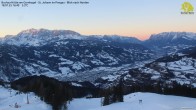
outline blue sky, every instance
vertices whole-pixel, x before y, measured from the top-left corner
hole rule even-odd
[[[129,36],[134,36],[140,39],[146,39],[152,34],[168,31],[183,31],[196,32],[196,13],[193,15],[181,15],[180,12],[181,4],[186,0],[85,0],[91,3],[87,5],[31,5],[25,8],[13,8],[4,7],[0,6],[0,36],[2,37],[8,34],[16,34],[22,30],[32,28],[41,29],[39,28],[54,29],[58,29],[73,30],[86,35],[97,34],[101,35],[108,34],[115,34]],[[196,0],[187,0],[195,7],[196,7]],[[24,1],[22,0],[14,0],[17,1]],[[57,1],[55,0],[47,0],[50,1]],[[60,1],[67,1],[65,0],[57,0]],[[69,0],[72,1],[78,1],[76,0]],[[13,0],[6,0],[11,1]],[[5,0],[0,0],[1,1]]]

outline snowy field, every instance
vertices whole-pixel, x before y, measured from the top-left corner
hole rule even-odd
[[[87,99],[83,98],[81,99],[74,99],[68,106],[68,110],[196,110],[196,99],[192,98],[183,97],[166,95],[162,95],[151,93],[135,93],[127,95],[124,98],[124,102],[120,103],[116,103],[106,106],[100,106],[101,99],[97,98],[93,99]],[[142,100],[142,103],[139,103],[139,100]]]
[[[138,93],[134,93],[124,96],[124,102],[119,103],[115,103],[107,106],[101,106],[101,98],[95,98],[89,99],[83,98],[73,99],[68,106],[68,110],[196,110],[196,99],[192,98],[183,97],[167,95],[163,95],[151,93],[144,93],[136,92]],[[27,95],[25,94],[16,94],[17,91],[11,90],[11,91],[0,86],[0,110],[52,110],[52,107],[44,102],[40,100],[40,98],[31,93],[28,95],[30,104],[27,104]],[[16,102],[20,107],[18,108],[14,108]],[[138,100],[142,100],[141,104]]]
[[[52,110],[52,107],[44,102],[40,100],[40,98],[36,96],[32,93],[29,93],[28,97],[29,99],[29,104],[27,104],[27,94],[16,94],[17,91],[6,89],[1,86],[0,87],[0,110]],[[20,108],[15,108],[15,104],[16,102],[19,107]]]

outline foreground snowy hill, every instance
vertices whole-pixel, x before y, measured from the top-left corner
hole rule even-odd
[[[83,99],[85,98],[79,99],[74,99],[68,106],[68,110],[183,110],[187,109],[190,110],[196,110],[196,99],[192,98],[183,97],[167,95],[162,95],[151,93],[143,93],[137,92],[139,93],[134,93],[124,96],[124,102],[120,103],[116,103],[106,106],[101,106],[101,100],[100,98],[88,99]],[[139,103],[139,100],[142,100],[142,103]]]
[[[101,106],[101,98],[88,98],[90,99],[84,98],[80,98],[74,99],[66,106],[68,106],[68,110],[123,110],[173,110],[179,110],[183,109],[183,110],[187,109],[196,110],[196,99],[192,98],[176,96],[168,95],[163,95],[152,93],[145,93],[137,92],[124,96],[124,102],[119,103],[115,103],[107,106]],[[19,95],[17,91],[4,88],[5,87],[0,86],[0,110],[37,110],[52,110],[52,107],[44,102],[41,101],[39,97],[35,96],[33,93],[29,93],[29,100],[30,104],[27,104],[27,95],[23,93],[20,94]],[[20,107],[18,108],[14,108],[16,102]],[[139,103],[139,100],[142,100],[142,103]]]
[[[40,98],[34,95],[36,94],[32,93],[28,94],[29,102],[29,104],[27,104],[27,94],[22,93],[20,94],[16,91],[11,89],[7,89],[1,86],[0,87],[0,110],[17,110],[15,109],[20,110],[52,110],[52,107],[44,102],[40,100]],[[19,108],[15,108],[15,104],[16,102],[18,106],[20,106]]]

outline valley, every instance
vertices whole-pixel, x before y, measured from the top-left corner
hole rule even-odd
[[[79,33],[69,30],[28,29],[21,32],[16,35],[10,35],[0,38],[0,82],[2,86],[1,89],[7,96],[8,94],[5,89],[15,89],[12,91],[20,91],[22,96],[29,92],[31,97],[40,97],[40,100],[36,99],[35,100],[42,103],[43,101],[43,110],[47,109],[60,110],[61,108],[71,110],[77,110],[80,108],[75,108],[74,105],[81,101],[87,102],[81,105],[81,106],[85,105],[84,110],[111,110],[118,109],[122,106],[126,106],[126,108],[139,109],[146,108],[146,110],[155,108],[160,110],[183,109],[183,107],[190,107],[194,109],[192,98],[196,97],[195,93],[196,89],[196,33],[184,32],[165,32],[153,35],[148,39],[144,41],[139,40],[133,37],[120,36],[116,35],[82,35]],[[180,106],[174,101],[179,100],[187,100],[188,105],[184,103]],[[139,95],[144,98],[144,104],[138,106]],[[171,105],[164,102],[171,99],[169,95],[175,95]],[[12,103],[14,103],[9,100],[2,96],[2,100]],[[88,104],[90,100],[96,103]],[[124,102],[122,102],[122,96],[125,95],[124,98]],[[179,96],[190,97],[190,99],[181,97]],[[155,97],[149,99],[144,97]],[[160,102],[154,100],[158,98]],[[0,102],[1,105],[6,103]],[[134,99],[133,94],[136,95]],[[145,102],[146,99],[148,103]],[[1,109],[6,109],[6,107]]]

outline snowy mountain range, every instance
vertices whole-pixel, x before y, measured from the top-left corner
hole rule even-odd
[[[145,41],[141,41],[136,38],[132,37],[128,37],[113,35],[93,35],[85,36],[73,31],[67,30],[58,30],[36,29],[28,29],[30,30],[25,30],[16,35],[9,35],[5,37],[0,39],[0,79],[3,81],[12,81],[26,76],[37,75],[44,75],[58,79],[64,81],[88,81],[93,82],[98,84],[102,81],[98,78],[103,78],[107,79],[107,76],[111,76],[115,80],[117,76],[121,76],[125,72],[132,68],[139,67],[156,59],[160,57],[165,54],[167,55],[178,51],[185,48],[194,47],[196,43],[196,33],[178,32],[168,32],[152,35],[149,39]],[[155,74],[154,78],[159,76]],[[191,61],[193,59],[188,59]],[[186,59],[182,59],[183,61]]]
[[[106,42],[109,41],[114,41],[132,43],[141,43],[141,41],[136,38],[132,37],[126,37],[115,35],[103,35],[105,36],[98,35],[94,35],[88,36],[82,35],[76,32],[69,30],[56,30],[38,29],[27,29],[29,30],[25,30],[16,35],[8,35],[1,39],[0,38],[1,43],[0,41],[1,44],[5,44],[21,46],[41,46],[45,45],[49,43],[55,42],[59,42],[63,40],[69,39],[82,40],[100,40],[100,39]]]
[[[67,30],[54,30],[40,29],[28,29],[30,30],[25,30],[16,35],[9,35],[4,37],[6,38],[1,39],[1,43],[4,44],[15,45],[19,46],[23,45],[30,46],[39,46],[47,44],[49,42],[54,41],[54,42],[59,40],[68,39],[82,39],[85,37],[80,35],[80,34],[73,31]]]
[[[177,52],[179,50],[184,49],[189,47],[194,46],[196,45],[196,33],[186,32],[163,32],[163,33],[151,35],[151,36],[148,40],[144,41],[144,45],[145,45],[152,49],[153,50],[158,51],[160,53],[165,54],[169,54]]]
[[[142,61],[150,59],[156,54],[149,49],[140,44],[135,44],[141,42],[135,38],[116,36],[84,36],[72,31],[60,30],[50,30],[42,29],[38,30],[34,29],[30,29],[21,32],[15,36],[11,36],[7,37],[1,39],[0,52],[1,55],[0,60],[0,79],[6,81],[11,81],[23,77],[31,75],[45,75],[50,77],[54,77],[60,80],[64,80],[69,79],[74,77],[77,78],[79,73],[84,72],[90,73],[88,72],[97,68],[117,67],[121,66],[125,64],[131,64],[137,61]]]

